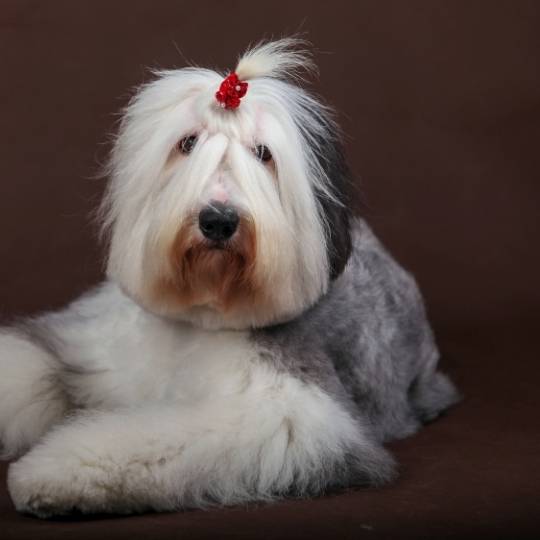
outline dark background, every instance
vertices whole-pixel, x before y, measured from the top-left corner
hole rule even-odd
[[[413,438],[391,445],[403,469],[397,484],[381,490],[354,490],[338,496],[259,507],[118,519],[45,523],[15,514],[5,490],[5,465],[0,470],[0,538],[92,537],[234,537],[437,538],[448,537],[503,538],[540,537],[540,458],[539,411],[540,249],[540,4],[535,1],[428,0],[297,2],[85,0],[0,0],[0,320],[60,307],[102,278],[102,250],[89,217],[106,185],[96,176],[108,150],[118,111],[126,102],[131,88],[150,78],[147,67],[182,67],[186,58],[204,66],[233,69],[237,55],[251,42],[300,30],[314,43],[321,76],[312,86],[340,111],[349,157],[359,185],[358,207],[397,258],[415,273],[423,290],[447,368],[465,394],[464,402]]]

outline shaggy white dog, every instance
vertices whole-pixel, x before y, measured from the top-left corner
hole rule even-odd
[[[380,443],[410,434],[458,398],[450,380],[436,371],[438,355],[415,281],[391,259],[361,219],[351,217],[345,189],[350,179],[331,111],[297,84],[302,71],[314,67],[296,40],[288,39],[258,45],[242,56],[234,72],[228,76],[197,67],[161,72],[153,82],[142,87],[126,109],[110,163],[110,185],[102,210],[104,226],[110,235],[107,281],[62,311],[31,319],[0,331],[0,440],[6,457],[25,454],[9,467],[9,489],[18,510],[44,516],[72,512],[138,512],[271,499],[278,496],[315,494],[340,486],[384,483],[394,476],[394,462]]]

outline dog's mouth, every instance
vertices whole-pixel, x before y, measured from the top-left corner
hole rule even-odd
[[[251,220],[245,218],[240,221],[237,232],[227,238],[201,238],[201,234],[194,234],[191,223],[180,230],[169,253],[170,271],[158,284],[157,292],[163,299],[187,307],[208,304],[219,306],[221,311],[226,311],[238,305],[250,302],[257,287],[254,280],[256,244],[255,230]]]
[[[211,251],[223,251],[227,250],[231,251],[233,248],[230,241],[205,241],[205,248]]]

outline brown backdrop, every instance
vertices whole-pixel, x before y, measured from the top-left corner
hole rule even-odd
[[[321,75],[313,86],[340,110],[350,159],[360,187],[358,206],[396,256],[416,274],[423,289],[448,368],[466,394],[466,400],[442,420],[393,448],[404,469],[396,485],[379,491],[355,491],[335,497],[256,508],[81,522],[44,523],[14,514],[2,481],[0,488],[0,525],[9,537],[51,538],[105,534],[132,538],[136,532],[145,537],[252,537],[445,537],[465,535],[516,538],[540,534],[540,447],[537,388],[540,356],[535,336],[540,328],[540,255],[538,236],[540,229],[540,5],[534,1],[416,1],[298,2],[83,0],[0,1],[0,150],[0,319],[58,307],[102,278],[101,251],[88,216],[103,191],[104,181],[94,178],[108,150],[108,138],[131,87],[148,79],[147,67],[183,66],[183,56],[202,65],[233,68],[236,56],[249,42],[302,30],[316,46]]]

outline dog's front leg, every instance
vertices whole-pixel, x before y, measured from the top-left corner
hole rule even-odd
[[[283,381],[271,391],[224,397],[185,407],[179,404],[119,412],[87,414],[60,426],[49,434],[33,449],[10,468],[8,481],[10,492],[18,510],[44,517],[69,512],[74,509],[87,513],[106,512],[128,513],[149,510],[169,510],[213,504],[229,504],[252,500],[263,500],[290,493],[299,495],[317,493],[331,486],[363,483],[378,484],[390,479],[393,473],[393,461],[386,452],[369,438],[365,430],[337,403],[322,391],[295,381]]]

